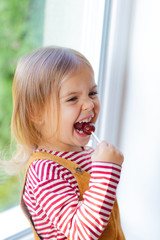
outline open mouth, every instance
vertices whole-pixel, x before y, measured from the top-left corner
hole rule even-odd
[[[74,128],[77,129],[75,130],[81,134],[84,134],[91,135],[91,133],[95,131],[95,127],[93,123],[91,122],[85,121],[87,122],[77,122],[74,124]]]

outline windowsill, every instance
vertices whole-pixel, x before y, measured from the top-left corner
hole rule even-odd
[[[9,238],[12,236],[24,231],[29,228],[30,228],[30,225],[28,221],[21,210],[19,205],[8,210],[1,213],[0,214],[0,224],[1,228],[0,233],[0,238],[1,240],[4,239]]]

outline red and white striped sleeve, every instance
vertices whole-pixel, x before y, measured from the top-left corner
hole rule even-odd
[[[83,196],[84,200],[80,202],[78,198],[79,195],[77,183],[75,179],[72,174],[68,170],[57,164],[53,164],[49,160],[48,163],[45,167],[45,178],[43,178],[35,185],[34,190],[34,195],[36,199],[37,205],[41,207],[39,209],[45,212],[45,214],[51,223],[70,240],[84,240],[98,239],[102,232],[106,226],[109,220],[110,215],[115,199],[117,186],[119,182],[121,170],[121,166],[112,163],[96,162],[92,162],[92,172],[89,184],[89,190],[86,191]]]

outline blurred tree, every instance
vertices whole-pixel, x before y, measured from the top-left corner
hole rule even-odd
[[[42,46],[43,36],[43,32],[44,10],[45,0],[25,0],[21,1],[17,0],[1,0],[0,3],[0,150],[8,149],[10,144],[10,126],[12,110],[12,92],[11,90],[14,73],[18,59],[24,54],[29,52],[38,47]],[[0,211],[1,211],[13,205],[17,204],[18,200],[19,184],[17,177],[7,177],[0,170]]]

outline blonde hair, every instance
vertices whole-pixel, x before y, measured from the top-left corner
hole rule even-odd
[[[76,51],[71,49],[58,47],[44,47],[26,55],[21,58],[17,66],[14,78],[13,85],[13,112],[12,116],[11,127],[13,135],[17,142],[18,147],[17,152],[14,158],[12,162],[12,168],[14,168],[13,161],[14,161],[17,171],[24,165],[37,147],[40,141],[41,137],[41,133],[32,119],[32,116],[40,114],[44,110],[46,102],[50,100],[51,95],[58,104],[58,94],[61,83],[74,72],[81,67],[87,66],[93,72],[92,67],[87,59],[83,55]]]

